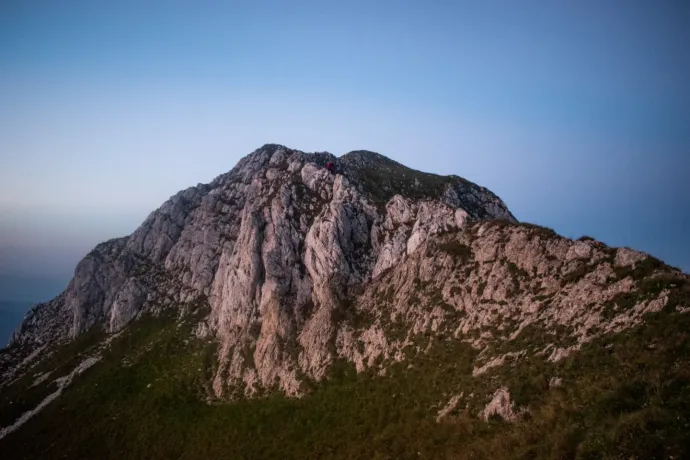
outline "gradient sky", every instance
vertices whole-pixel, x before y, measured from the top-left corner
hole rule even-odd
[[[518,219],[550,226],[567,237],[589,235],[615,246],[628,246],[647,251],[673,265],[690,271],[690,8],[687,1],[354,1],[132,2],[4,0],[0,2],[0,274],[69,278],[77,261],[98,241],[131,233],[147,214],[180,189],[209,180],[233,167],[238,159],[265,143],[278,143],[306,151],[329,151],[338,155],[357,149],[374,150],[414,168],[441,174],[457,174],[487,187],[504,199]]]

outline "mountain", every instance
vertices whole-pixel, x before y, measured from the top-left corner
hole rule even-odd
[[[439,458],[682,458],[690,449],[689,283],[686,275],[639,251],[609,247],[592,239],[568,240],[543,227],[518,222],[501,199],[486,189],[457,176],[438,176],[413,170],[373,152],[355,151],[338,158],[328,153],[305,153],[277,145],[266,145],[242,159],[231,172],[176,194],[148,217],[132,235],[100,244],[78,264],[66,291],[31,310],[0,357],[0,450],[5,458],[36,458],[57,453],[68,458]],[[334,173],[325,168],[327,161],[335,164]]]

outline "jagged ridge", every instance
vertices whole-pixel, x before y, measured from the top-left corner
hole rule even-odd
[[[504,203],[488,190],[456,177],[443,177],[417,172],[373,152],[352,152],[339,159],[328,153],[307,154],[277,145],[266,145],[242,159],[234,169],[206,185],[197,185],[175,195],[149,217],[130,237],[103,243],[80,263],[66,292],[49,306],[59,312],[60,326],[49,321],[25,323],[13,337],[13,342],[27,349],[77,336],[97,325],[115,333],[141,313],[207,298],[213,312],[202,332],[215,334],[221,342],[221,369],[216,380],[216,392],[222,395],[227,384],[246,384],[250,392],[279,380],[281,388],[297,394],[301,374],[320,379],[334,357],[331,351],[336,334],[330,316],[350,291],[406,257],[428,236],[449,228],[460,228],[466,219],[500,218],[514,220]],[[392,228],[389,215],[405,212],[407,221]],[[302,350],[297,357],[284,355],[285,342]],[[335,176],[322,168],[328,160],[338,164]],[[73,317],[69,337],[62,321],[68,316]]]
[[[449,381],[442,394],[431,390],[428,397],[437,398],[439,421],[465,407],[472,417],[487,419],[494,413],[507,420],[520,420],[533,402],[509,372],[525,375],[533,392],[561,384],[562,363],[624,331],[642,327],[654,315],[684,315],[688,313],[687,276],[642,253],[625,248],[613,249],[591,239],[568,240],[541,226],[518,224],[503,202],[490,191],[455,176],[443,177],[414,171],[380,155],[363,151],[353,152],[338,159],[327,153],[308,154],[269,144],[242,159],[234,169],[209,183],[183,190],[150,215],[133,235],[101,244],[80,263],[65,294],[32,310],[0,358],[1,385],[14,394],[35,378],[30,404],[19,406],[33,409],[51,389],[48,377],[71,383],[79,366],[61,364],[56,372],[43,357],[55,354],[59,344],[95,336],[100,350],[119,333],[142,327],[137,318],[166,315],[192,322],[193,337],[178,336],[177,341],[218,347],[216,352],[204,354],[203,374],[193,378],[205,399],[255,397],[280,391],[290,396],[306,395],[342,365],[353,365],[358,373],[383,376],[434,358],[438,369],[448,365],[458,380]],[[91,365],[96,358],[80,347],[81,354],[63,351],[78,363]],[[526,369],[536,366],[547,370],[536,380]],[[455,352],[463,355],[462,371],[451,362]],[[327,161],[337,162],[335,176],[323,168]],[[158,338],[135,353],[145,357]],[[7,421],[15,423],[21,412],[7,411]],[[125,356],[120,364],[126,368],[134,358]],[[38,362],[42,372],[32,375],[30,369]],[[544,388],[544,374],[554,379]]]

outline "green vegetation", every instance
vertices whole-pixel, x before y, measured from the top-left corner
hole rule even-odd
[[[486,221],[487,225],[499,228],[503,228],[508,227],[520,225],[520,224],[515,223],[505,219],[493,219]],[[478,226],[476,227],[483,225],[483,223],[479,223],[475,225]]]
[[[618,279],[623,279],[629,276],[633,278],[633,280],[639,280],[652,275],[657,272],[667,272],[671,271],[671,268],[659,260],[651,256],[649,256],[637,262],[632,266],[618,267],[614,266],[614,270]]]
[[[454,240],[449,241],[441,243],[439,247],[442,251],[448,253],[461,263],[465,263],[473,257],[471,248],[466,245]]]
[[[554,365],[531,353],[509,360],[474,379],[471,375],[478,351],[457,340],[445,340],[422,333],[414,341],[428,353],[409,352],[407,361],[389,364],[386,377],[373,371],[356,374],[350,364],[336,362],[327,380],[314,386],[314,391],[301,399],[289,399],[277,392],[259,399],[213,404],[204,403],[215,364],[215,347],[190,337],[191,321],[178,328],[175,321],[149,318],[137,322],[104,352],[104,360],[75,379],[63,395],[18,431],[0,441],[2,460],[17,458],[123,458],[134,459],[257,458],[319,458],[368,459],[447,458],[452,459],[619,458],[623,459],[686,458],[690,455],[690,315],[675,313],[675,305],[690,306],[690,286],[681,278],[668,275],[644,281],[641,299],[663,289],[671,289],[669,305],[658,313],[647,316],[646,324],[584,344],[580,351]],[[570,346],[568,330],[550,331],[534,326],[522,330],[515,340],[495,346],[488,357],[525,350],[541,350],[547,343]],[[494,418],[487,423],[476,417],[496,389],[506,384],[522,415],[519,421],[511,424]],[[438,424],[435,420],[436,413],[452,396],[464,392],[459,409]],[[556,388],[548,383],[556,376],[564,383]]]
[[[437,198],[441,196],[448,185],[455,186],[462,184],[470,184],[467,180],[454,176],[442,176],[416,171],[376,153],[365,151],[355,151],[347,154],[340,160],[348,162],[352,172],[356,177],[357,181],[375,203],[384,204],[397,194],[413,199],[422,199]],[[356,157],[362,161],[350,161]]]
[[[670,304],[689,304],[689,296],[690,286],[687,280],[671,273],[662,273],[643,279],[638,282],[637,290],[631,292],[619,293],[609,302],[605,304],[601,315],[606,319],[611,319],[616,315],[633,308],[641,301],[646,301],[657,298],[660,293],[665,290],[669,292],[671,296]]]
[[[512,262],[508,262],[507,266],[509,271],[513,277],[518,277],[529,278],[530,275],[523,269],[519,267],[514,263]]]
[[[58,378],[69,374],[94,348],[105,336],[103,331],[95,329],[81,336],[76,340],[60,347],[41,361],[26,374],[0,392],[0,427],[11,425],[23,413],[34,408],[47,396],[57,390],[57,386],[54,381]],[[50,374],[43,382],[33,385],[37,378],[44,374]]]
[[[528,230],[531,236],[543,238],[545,239],[558,238],[561,237],[551,228],[525,222],[516,223],[503,219],[495,219],[488,221],[489,225],[502,229],[508,227],[522,228]]]
[[[535,224],[524,222],[518,222],[520,223],[513,222],[503,219],[493,219],[486,222],[490,225],[497,228],[502,229],[509,227],[521,228],[527,230],[530,237],[535,238],[540,238],[545,240],[561,238],[553,229]],[[508,239],[506,235],[501,235],[499,242],[503,244],[507,243]]]
[[[531,235],[539,237],[545,239],[558,238],[559,236],[553,229],[546,227],[528,223],[519,223],[520,226],[529,230]]]
[[[332,318],[336,324],[340,323],[341,321],[345,321],[356,330],[366,329],[373,325],[376,319],[375,315],[371,312],[357,308],[357,307],[352,301],[343,301],[339,307],[332,312]]]

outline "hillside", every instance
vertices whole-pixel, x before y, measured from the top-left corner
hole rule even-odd
[[[372,458],[681,458],[690,455],[690,346],[689,337],[690,285],[686,274],[629,248],[611,248],[589,238],[568,240],[545,228],[516,221],[504,203],[490,191],[457,176],[442,177],[411,170],[381,155],[360,150],[338,158],[326,153],[308,154],[269,144],[246,156],[231,172],[177,194],[156,211],[130,236],[100,244],[79,264],[67,290],[52,301],[33,308],[0,357],[0,452],[4,458]],[[335,175],[322,168],[328,160],[336,163]]]

